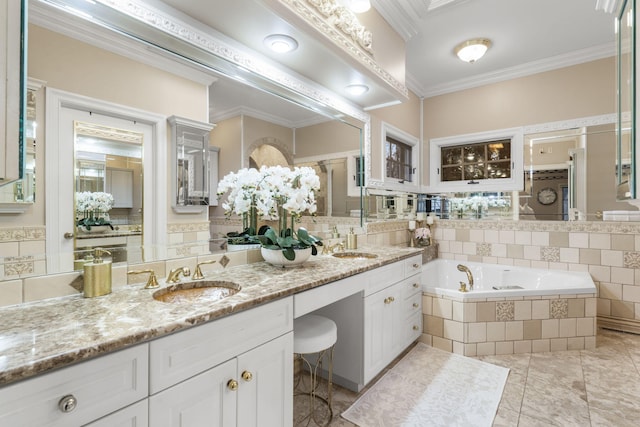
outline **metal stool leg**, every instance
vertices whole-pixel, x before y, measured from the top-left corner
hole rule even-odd
[[[329,424],[333,418],[332,401],[332,384],[333,358],[334,346],[333,346],[318,353],[318,358],[314,365],[301,354],[296,354],[303,362],[308,370],[310,383],[308,389],[304,384],[301,374],[296,381],[293,389],[297,389],[301,384],[307,390],[295,392],[295,395],[308,395],[309,399],[310,413],[302,419],[302,423],[306,420],[307,427],[312,419],[318,426],[325,426]],[[322,362],[326,354],[329,359],[329,364],[327,374],[327,397],[325,398],[318,394],[319,381],[318,369],[322,369]],[[316,399],[327,405],[329,413],[328,419],[322,423],[317,420],[318,415],[316,409]]]

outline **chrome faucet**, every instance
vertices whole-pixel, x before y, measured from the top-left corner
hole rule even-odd
[[[467,266],[458,263],[457,268],[458,270],[467,274],[468,282],[470,290],[474,290],[473,289],[474,282],[472,274],[470,270]]]
[[[189,276],[190,274],[190,269],[187,267],[181,267],[171,270],[169,273],[166,280],[167,283],[179,283],[180,281],[180,274],[181,274],[185,277]]]

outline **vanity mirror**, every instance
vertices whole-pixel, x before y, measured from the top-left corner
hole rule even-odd
[[[159,143],[168,141],[166,118],[173,113],[214,122],[223,121],[221,117],[235,109],[234,116],[246,121],[257,113],[251,97],[239,96],[234,100],[215,97],[208,115],[206,92],[219,93],[221,82],[238,84],[242,72],[242,87],[262,95],[269,94],[267,115],[258,117],[264,121],[290,111],[282,104],[293,105],[306,112],[306,117],[290,119],[290,133],[295,135],[291,147],[295,162],[315,157],[319,167],[327,167],[320,162],[339,158],[335,151],[318,151],[324,144],[305,150],[303,140],[304,128],[334,123],[344,124],[354,141],[338,139],[334,142],[340,149],[359,152],[368,134],[368,115],[331,94],[294,78],[277,84],[265,77],[240,67],[151,26],[147,27],[100,3],[93,4],[83,1],[32,1],[30,15],[30,38],[29,55],[33,73],[47,83],[47,123],[60,123],[57,114],[67,107],[82,112],[81,121],[91,122],[97,117],[125,120],[135,127],[150,125],[149,147],[143,146],[142,163],[143,210],[140,215],[144,251],[139,250],[140,258],[131,258],[132,251],[127,251],[127,261],[163,259],[174,256],[185,256],[177,251],[172,255],[167,250],[167,223],[179,222],[171,211],[168,148]],[[68,195],[59,197],[43,196],[41,202],[47,204],[46,217],[40,224],[46,223],[46,244],[47,274],[73,270],[74,241],[81,240],[73,236],[76,213],[73,204],[73,178],[66,185],[58,181],[58,176],[74,170],[71,130],[66,126],[60,127],[45,136],[47,170],[47,190],[62,190]],[[261,138],[249,138],[237,142],[233,151],[243,155],[237,159],[223,158],[229,151],[220,150],[224,166],[232,171],[249,165],[239,145],[246,148]],[[179,76],[180,86],[168,85],[169,75]],[[94,8],[90,14],[69,13],[85,7]],[[195,97],[198,92],[205,95],[194,103],[186,102],[188,96]],[[101,22],[98,26],[87,21],[88,15]],[[250,54],[237,52],[241,61]],[[131,40],[133,34],[148,41]],[[75,238],[63,239],[65,233],[69,233]],[[115,22],[119,27],[105,28]],[[290,79],[284,72],[279,78]],[[95,100],[112,100],[96,104]],[[136,100],[128,106],[126,99]],[[346,173],[341,182],[346,185]],[[204,116],[215,117],[213,121]]]
[[[482,217],[489,219],[560,220],[604,220],[623,219],[619,215],[624,212],[627,219],[639,210],[636,206],[616,199],[616,180],[617,172],[615,114],[525,127],[523,159],[524,190],[519,192],[479,193],[443,193],[446,199],[460,199],[484,196],[488,202],[487,210]],[[451,208],[441,203],[442,216],[454,219],[463,216],[451,215]],[[508,200],[508,215],[504,203],[491,205],[490,201],[499,198]],[[629,168],[624,165],[623,174]]]

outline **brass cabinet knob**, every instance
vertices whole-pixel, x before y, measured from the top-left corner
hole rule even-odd
[[[253,374],[249,371],[245,371],[247,370],[243,371],[241,377],[242,375],[243,380],[247,381],[248,382],[252,380],[253,378]]]
[[[415,269],[418,269],[420,266],[420,264],[415,263],[411,266]]]
[[[418,288],[419,286],[419,284],[417,283],[413,283],[413,288]]]
[[[419,306],[419,304],[417,303],[413,303],[413,308],[418,308]]]
[[[416,325],[414,325],[413,328],[414,331],[418,331],[419,329],[420,328]]]
[[[63,237],[68,240],[74,238],[74,233],[70,232],[65,232],[67,233],[64,233]]]
[[[77,399],[72,395],[67,395],[63,397],[62,397],[58,403],[58,407],[61,412],[65,413],[69,413],[73,411],[77,406]]]
[[[390,304],[391,301],[390,298],[385,298],[383,302],[386,304]]]
[[[232,379],[228,381],[227,385],[228,389],[232,391],[236,391],[238,388],[238,383],[236,380]]]
[[[390,297],[390,301],[393,302],[395,301],[395,298],[394,297]]]

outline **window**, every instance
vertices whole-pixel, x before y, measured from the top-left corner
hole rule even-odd
[[[412,148],[413,147],[387,135],[385,147],[386,155],[386,176],[389,178],[394,178],[400,181],[412,182],[412,177],[415,169],[412,162]]]
[[[399,129],[393,127],[385,123],[382,123],[382,166],[384,173],[384,187],[391,190],[410,191],[416,191],[415,187],[420,185],[419,160],[419,154],[420,150],[419,139]]]

